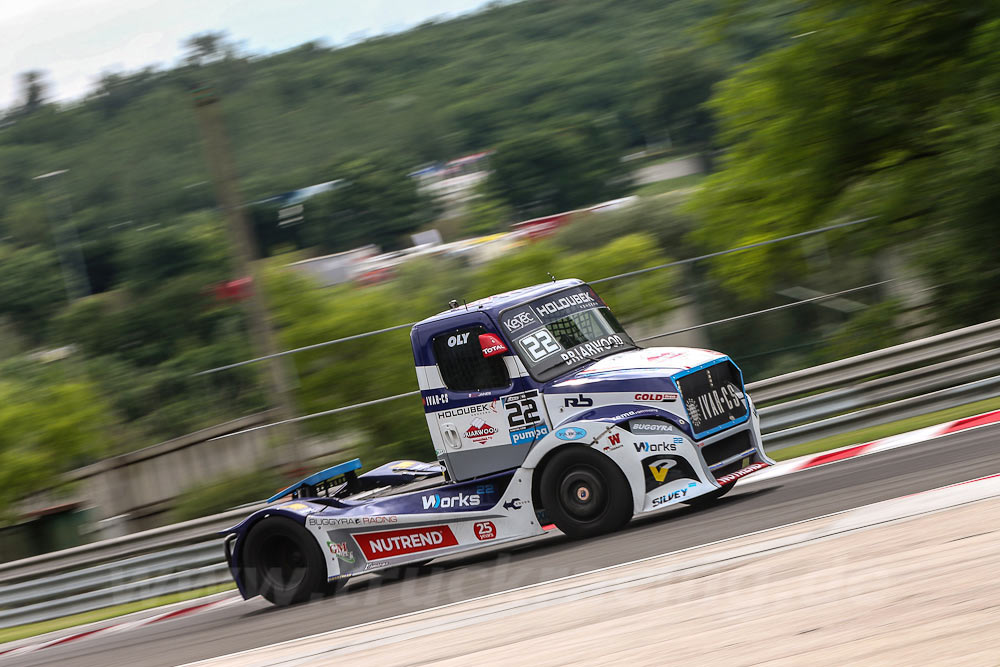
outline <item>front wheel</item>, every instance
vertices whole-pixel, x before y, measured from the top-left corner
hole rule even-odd
[[[561,450],[553,456],[544,469],[540,482],[540,495],[544,509],[557,527],[568,536],[575,538],[591,537],[619,529],[631,519],[633,512],[633,502],[629,484],[623,473],[611,459],[589,448],[579,446]]]
[[[327,583],[327,569],[319,546],[309,533],[294,521],[285,517],[272,516],[263,519],[252,528],[242,551],[244,555],[244,574],[248,587],[275,605],[284,606],[303,602],[313,597],[329,593],[332,589]]]

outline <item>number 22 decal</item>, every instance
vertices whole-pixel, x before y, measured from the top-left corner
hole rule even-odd
[[[537,404],[533,398],[523,398],[519,400],[506,403],[505,406],[508,412],[508,423],[511,428],[530,425],[541,421],[538,412]]]

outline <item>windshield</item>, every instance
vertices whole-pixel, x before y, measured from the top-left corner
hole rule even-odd
[[[610,353],[636,347],[609,309],[588,285],[580,285],[504,311],[500,318],[503,326],[517,353],[534,378],[540,380],[548,380]]]

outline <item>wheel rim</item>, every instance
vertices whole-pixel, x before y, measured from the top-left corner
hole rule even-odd
[[[599,518],[605,510],[607,505],[607,485],[602,474],[596,469],[587,465],[577,465],[570,469],[563,475],[559,489],[559,499],[563,509],[572,518],[578,521],[587,522]]]
[[[261,546],[260,555],[260,568],[265,579],[273,586],[281,589],[296,588],[305,578],[307,565],[305,553],[295,541],[283,535],[274,535],[267,538]]]

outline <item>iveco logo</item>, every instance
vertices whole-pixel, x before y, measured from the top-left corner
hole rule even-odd
[[[438,493],[431,496],[424,496],[421,498],[424,510],[431,509],[478,506],[481,501],[479,494],[464,494],[460,492],[453,496],[442,496]]]

